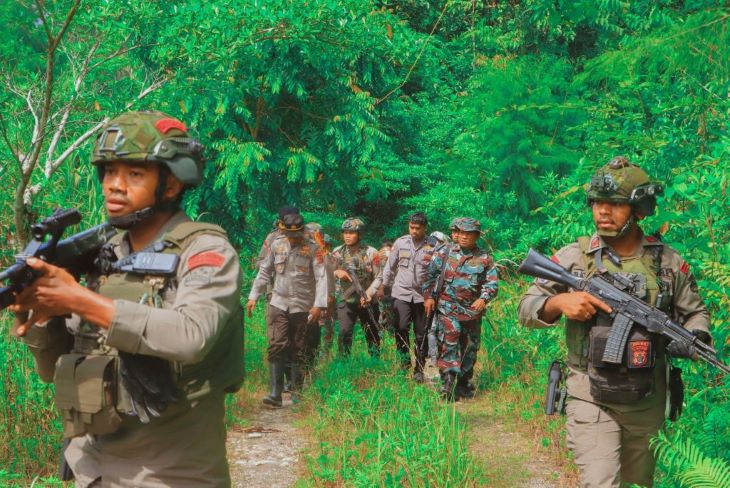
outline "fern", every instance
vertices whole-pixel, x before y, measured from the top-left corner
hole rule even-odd
[[[652,440],[652,445],[660,463],[664,464],[668,474],[671,478],[679,482],[681,486],[691,488],[730,488],[730,465],[722,459],[709,457],[696,445],[689,439],[677,434],[673,440],[661,432],[658,436]]]

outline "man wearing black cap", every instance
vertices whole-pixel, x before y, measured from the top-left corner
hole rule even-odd
[[[280,234],[272,241],[270,250],[261,262],[246,307],[247,313],[251,316],[257,300],[265,291],[268,283],[274,281],[272,295],[267,311],[267,332],[269,343],[268,351],[271,393],[262,400],[265,404],[278,407],[282,405],[281,395],[284,381],[284,365],[287,360],[291,360],[292,388],[295,395],[301,384],[300,367],[304,359],[304,341],[307,322],[318,322],[321,310],[327,308],[327,283],[324,254],[316,242],[305,236],[303,218],[297,213],[283,215],[278,224]]]

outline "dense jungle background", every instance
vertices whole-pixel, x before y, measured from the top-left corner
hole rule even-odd
[[[239,250],[247,274],[244,293],[250,288],[253,258],[280,205],[293,204],[337,238],[342,218],[355,215],[365,218],[372,245],[405,233],[407,215],[417,209],[428,213],[432,230],[444,230],[452,216],[478,217],[486,229],[483,244],[497,257],[503,282],[500,294],[485,318],[478,387],[492,395],[494,410],[535,433],[543,448],[567,460],[562,418],[544,418],[540,405],[547,364],[562,353],[562,330],[525,331],[516,322],[516,305],[529,282],[514,271],[530,246],[549,253],[592,229],[582,190],[593,170],[618,154],[626,155],[667,186],[657,214],[643,223],[646,232],[658,232],[688,260],[712,315],[715,341],[722,360],[730,361],[730,131],[730,9],[721,0],[572,0],[232,0],[168,2],[73,0],[5,0],[0,7],[0,265],[8,266],[27,240],[29,224],[58,206],[80,208],[86,228],[105,218],[96,173],[88,163],[92,137],[105,119],[127,109],[157,108],[183,119],[204,142],[209,160],[204,184],[187,195],[185,206],[191,216],[223,225]],[[391,374],[387,361],[371,362],[361,350],[350,365],[334,361],[323,364],[301,407],[316,449],[308,454],[303,483],[320,486],[494,486],[463,442],[471,425],[430,391]],[[51,386],[41,384],[33,369],[30,355],[8,335],[8,313],[0,318],[0,484],[28,484],[35,478],[52,485],[61,440]],[[685,413],[656,440],[659,486],[730,486],[730,382],[705,365],[682,362],[687,387]],[[259,315],[247,325],[247,384],[231,402],[230,424],[245,423],[249,411],[257,407],[266,369],[263,324]]]

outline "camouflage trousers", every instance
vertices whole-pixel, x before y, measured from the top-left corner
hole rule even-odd
[[[379,321],[379,325],[382,330],[387,331],[391,333],[395,333],[396,315],[396,311],[394,305],[394,299],[390,296],[386,296],[378,302],[379,312],[380,310]]]
[[[436,335],[438,346],[438,354],[437,365],[440,373],[453,372],[467,379],[471,379],[480,344],[481,328],[481,317],[476,319],[464,320],[448,315],[438,313],[436,319]]]

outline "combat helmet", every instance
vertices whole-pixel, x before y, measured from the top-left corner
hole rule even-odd
[[[175,177],[187,186],[198,185],[202,179],[203,148],[200,142],[190,136],[184,123],[177,119],[159,111],[135,111],[124,113],[107,122],[102,128],[93,149],[91,161],[97,168],[100,178],[103,178],[104,162],[118,161],[138,163],[157,163],[165,165]]]
[[[360,233],[364,231],[365,227],[365,223],[362,219],[358,218],[347,218],[343,223],[341,227],[341,231],[354,231]]]
[[[586,201],[589,206],[596,201],[605,201],[630,204],[635,210],[643,216],[653,215],[656,207],[657,196],[663,193],[663,187],[659,184],[651,182],[648,174],[639,167],[633,164],[624,156],[616,156],[605,165],[597,170],[592,177],[586,193]],[[634,214],[619,232],[599,231],[599,235],[610,236],[620,236],[627,232],[635,218]]]
[[[202,178],[203,148],[200,143],[189,135],[186,126],[179,120],[159,111],[136,111],[124,113],[112,119],[103,126],[93,148],[91,162],[96,166],[99,179],[104,180],[105,163],[117,161],[136,164],[159,164],[186,186],[193,186],[199,184]],[[176,210],[179,206],[179,198],[175,201],[163,201],[165,179],[161,173],[156,192],[156,204],[126,215],[110,217],[108,222],[119,229],[127,229],[161,210]]]

